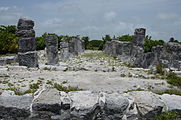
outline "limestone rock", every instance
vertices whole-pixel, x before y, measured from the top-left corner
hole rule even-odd
[[[59,91],[55,89],[50,89],[43,91],[38,97],[38,98],[33,101],[32,108],[34,115],[32,118],[37,119],[39,118],[44,119],[49,119],[52,117],[50,116],[58,115],[60,114],[61,108],[61,103]]]
[[[177,111],[181,116],[181,96],[175,95],[164,94],[160,96],[161,98],[167,106],[169,111]]]
[[[59,91],[55,89],[50,89],[43,91],[38,98],[34,100],[32,107],[33,111],[49,111],[55,113],[57,113],[58,114],[61,108],[61,104]]]
[[[33,29],[34,25],[34,21],[23,18],[24,19],[19,19],[17,26],[18,29],[16,33],[19,38],[18,45],[18,57],[19,65],[21,66],[34,67],[32,68],[37,67],[38,67],[38,58],[37,54],[35,50],[36,50],[35,37],[35,31]]]
[[[125,62],[129,63],[137,67],[153,69],[159,64],[162,64],[170,69],[175,70],[181,70],[181,45],[177,43],[173,43],[173,42],[166,43],[162,46],[156,46],[152,48],[151,52],[144,53],[144,42],[146,29],[142,28],[140,28],[135,30],[135,34],[134,34],[132,42],[121,42],[116,40],[108,41],[106,43],[104,47],[104,52],[110,55],[118,58]]]
[[[19,61],[19,65],[22,66],[32,67],[33,68],[38,67],[38,61],[37,56],[38,58],[37,53],[38,52],[28,52],[24,53],[19,53],[18,56]]]
[[[95,120],[96,120],[96,115],[97,117],[98,112],[100,109],[98,105],[99,105],[98,100],[98,95],[99,94],[88,91],[80,91],[75,92],[70,92],[68,93],[70,97],[70,98],[72,101],[71,110],[71,114],[70,112],[72,119],[86,120],[84,119]]]
[[[144,28],[137,28],[139,29],[135,29],[134,37],[133,38],[133,42],[136,46],[140,46],[143,47],[144,43],[145,36],[146,32],[146,29]]]
[[[22,37],[35,37],[35,31],[32,29],[28,30],[18,30],[16,31],[16,35]]]
[[[35,51],[36,50],[35,39],[34,37],[29,37],[27,38],[20,38],[18,42],[19,48],[18,52],[19,51],[20,52],[24,52],[22,53],[30,51]]]
[[[62,59],[66,59],[71,58],[80,54],[85,50],[83,41],[82,40],[81,41],[79,37],[75,36],[70,40],[66,39],[68,38],[63,38],[60,43],[60,58]]]
[[[12,120],[10,119],[14,120],[19,119],[17,120],[22,120],[29,117],[30,115],[30,105],[33,98],[31,97],[33,96],[0,96],[0,118],[2,118],[6,120]]]
[[[12,64],[17,62],[17,56],[7,56],[5,57],[1,57],[0,60],[0,65]]]
[[[131,95],[134,99],[134,101],[137,107],[138,111],[138,113],[139,113],[141,117],[145,118],[154,119],[155,115],[157,115],[167,110],[167,107],[166,106],[159,96],[151,92],[145,91],[133,91],[135,92],[130,92],[129,95]]]
[[[17,28],[21,30],[26,30],[33,29],[34,25],[34,21],[24,18],[20,18],[22,19],[19,19],[18,23]]]
[[[48,59],[47,64],[50,65],[57,65],[59,61],[58,52],[58,38],[54,35],[48,35],[46,38],[46,51],[47,61]]]
[[[102,107],[103,111],[103,118],[107,120],[118,120],[122,119],[124,114],[125,114],[127,109],[129,105],[129,103],[128,99],[120,94],[116,93],[110,94],[101,93],[103,94],[100,94],[99,103]]]

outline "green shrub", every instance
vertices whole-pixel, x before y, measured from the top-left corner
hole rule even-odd
[[[176,86],[181,87],[181,77],[178,77],[175,73],[171,72],[167,74],[167,82],[172,85]]]
[[[123,92],[126,93],[136,91],[146,91],[144,89],[138,88],[136,89],[131,89]]]
[[[180,90],[176,90],[168,89],[170,90],[160,91],[155,93],[160,95],[164,94],[168,94],[173,95],[171,94],[180,95],[181,97],[181,91]]]
[[[158,64],[157,66],[156,64],[156,73],[163,75],[164,75],[164,66],[162,64]]]
[[[179,116],[177,112],[165,112],[163,113],[159,114],[161,115],[156,116],[156,120],[175,120],[179,119]]]
[[[82,38],[83,42],[84,40],[84,43],[85,47],[84,45],[85,49],[88,49],[89,39],[89,37],[87,36],[83,37]]]
[[[45,38],[41,36],[42,37],[37,37],[35,38],[36,42],[36,49],[39,50],[44,50],[46,46],[45,43]]]
[[[0,54],[15,53],[17,53],[18,47],[18,38],[15,33],[16,31],[16,26],[13,25],[9,26],[5,26],[1,25],[0,28]]]
[[[92,50],[96,50],[101,49],[101,46],[103,49],[103,41],[101,40],[93,40],[89,41],[89,42],[87,46],[87,49]]]
[[[122,77],[126,77],[126,75],[124,74],[119,75]]]
[[[80,91],[83,90],[77,87],[68,86],[68,87],[61,85],[63,84],[54,83],[53,88],[57,89],[57,90],[66,92],[73,91]]]
[[[128,34],[129,35],[124,35],[116,38],[119,40],[120,41],[132,42],[133,38],[133,36],[131,36]]]
[[[153,40],[152,41],[151,36],[146,36],[144,44],[144,52],[146,53],[147,52],[151,52],[152,48],[153,47],[158,45],[162,45],[161,46],[165,43],[164,42],[163,40]]]
[[[38,89],[39,87],[39,83],[34,83],[29,85],[30,89]]]

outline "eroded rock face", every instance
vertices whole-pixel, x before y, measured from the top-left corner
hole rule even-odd
[[[73,39],[71,40],[66,39],[68,38],[63,38],[60,43],[60,59],[66,59],[71,58],[80,54],[84,51],[84,44],[82,40],[80,40],[80,38],[76,36],[75,36],[71,38]]]
[[[58,40],[57,36],[53,35],[48,35],[46,38],[46,51],[47,61],[47,65],[58,65],[59,60],[58,53]]]
[[[144,45],[145,34],[146,30],[142,28],[135,30],[135,34],[133,38],[133,42],[123,42],[114,40],[110,41],[107,42],[104,47],[104,52],[112,56],[117,57],[122,60],[122,61],[127,62],[137,67],[148,68],[155,68],[156,65],[161,64],[162,64],[171,69],[181,70],[181,45],[173,42],[166,43],[162,46],[157,46],[152,48],[151,52],[144,53],[143,45]]]
[[[18,44],[19,48],[18,51],[18,55],[19,65],[21,66],[34,67],[38,67],[38,58],[36,50],[35,37],[35,31],[33,29],[34,25],[34,21],[26,19],[19,19],[17,27],[18,29],[16,33],[19,38]]]

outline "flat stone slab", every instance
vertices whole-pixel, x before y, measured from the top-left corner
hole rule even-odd
[[[33,101],[32,110],[35,111],[50,111],[54,113],[59,113],[59,110],[61,110],[61,103],[60,94],[58,90],[54,89],[49,89],[44,91]]]
[[[15,95],[11,96],[1,95],[0,98],[0,117],[2,118],[9,119],[18,118],[16,119],[21,118],[27,118],[30,114],[30,108],[33,98],[32,96],[17,96]]]
[[[175,95],[164,94],[160,96],[162,97],[161,98],[167,106],[169,108],[167,109],[171,111],[172,110],[179,110],[181,114],[181,96]]]

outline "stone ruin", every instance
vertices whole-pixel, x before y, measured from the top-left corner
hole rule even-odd
[[[53,35],[48,35],[46,38],[46,53],[47,61],[47,65],[58,65],[59,60],[58,53],[58,40],[57,36]]]
[[[147,91],[135,91],[123,94],[117,93],[94,92],[90,91],[74,91],[66,93],[62,91],[59,91],[55,89],[48,89],[43,91],[38,95],[34,99],[32,95],[17,96],[15,95],[8,96],[5,94],[0,95],[0,118],[3,120],[155,120],[155,116],[163,112],[170,111],[177,111],[181,116],[181,106],[180,102],[181,98],[180,96],[164,94],[165,95],[158,95],[154,93]]]
[[[60,58],[62,59],[66,59],[76,56],[80,54],[85,50],[84,46],[84,42],[77,36],[73,36],[72,39],[73,40],[68,40],[67,38],[63,38],[60,43]]]
[[[17,27],[18,29],[16,33],[19,38],[18,45],[19,46],[18,53],[18,61],[20,66],[25,66],[33,68],[38,67],[38,56],[36,51],[35,32],[33,29],[34,25],[34,21],[23,18],[24,19],[19,19]],[[71,41],[64,37],[60,43],[60,51],[58,51],[58,38],[54,35],[49,35],[45,38],[46,40],[46,51],[45,55],[47,58],[47,65],[58,65],[59,59],[59,55],[60,57],[60,59],[67,59],[78,55],[84,51],[84,42],[77,36],[72,37]],[[8,63],[4,60],[1,60],[3,65],[6,63]]]
[[[106,43],[104,47],[104,52],[110,55],[118,58],[125,62],[127,62],[137,67],[145,68],[154,69],[156,65],[161,64],[165,65],[164,66],[174,70],[181,70],[181,45],[176,43],[170,42],[166,43],[165,42],[163,46],[156,46],[152,48],[151,52],[144,53],[144,44],[146,29],[142,28],[138,28],[140,29],[136,29],[133,38],[133,42],[124,42],[116,40],[108,41]]]
[[[18,29],[16,33],[19,38],[18,45],[19,46],[18,51],[18,57],[19,65],[21,66],[34,67],[32,68],[37,67],[38,67],[38,58],[36,50],[35,37],[35,31],[33,29],[34,25],[34,21],[26,19],[19,19],[18,23],[17,28]]]

